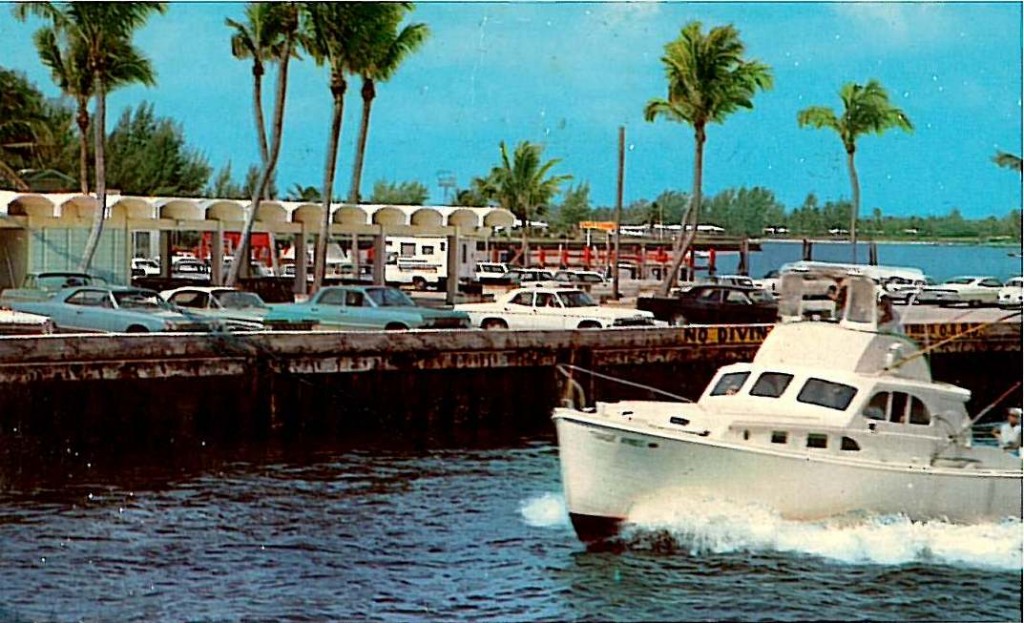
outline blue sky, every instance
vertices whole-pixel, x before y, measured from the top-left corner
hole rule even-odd
[[[545,157],[562,160],[554,170],[590,184],[594,206],[615,202],[618,128],[625,125],[627,140],[625,202],[653,198],[668,188],[689,192],[692,182],[693,130],[668,121],[644,122],[641,112],[648,99],[664,96],[663,46],[694,18],[708,27],[730,23],[738,28],[749,55],[773,67],[775,88],[756,97],[754,111],[739,112],[707,131],[704,194],[745,186],[767,186],[791,210],[813,191],[823,202],[851,197],[843,149],[834,132],[797,128],[796,111],[813,104],[839,108],[838,90],[844,82],[879,79],[917,127],[912,135],[896,131],[859,140],[857,159],[864,215],[876,207],[891,215],[942,215],[957,207],[967,217],[1001,216],[1021,207],[1021,177],[990,162],[996,150],[1022,153],[1022,4],[1011,3],[487,3],[418,3],[410,19],[430,25],[432,36],[391,81],[377,88],[362,194],[369,197],[374,180],[419,181],[431,189],[431,203],[443,202],[437,172],[450,171],[461,189],[498,162],[498,141],[542,143]],[[153,101],[157,113],[180,120],[190,143],[202,151],[216,170],[231,159],[236,178],[257,158],[252,117],[250,64],[231,58],[224,17],[242,19],[242,3],[172,3],[165,16],[155,16],[135,41],[153,59],[160,83],[154,88],[133,87],[116,92],[109,98],[108,125],[128,106]],[[307,59],[292,66],[278,186],[284,192],[295,183],[320,186],[331,110],[326,71]],[[15,22],[6,5],[0,13],[1,65],[26,72],[48,95],[58,93],[30,45],[37,22]],[[358,79],[351,80],[334,191],[347,195],[361,104]]]

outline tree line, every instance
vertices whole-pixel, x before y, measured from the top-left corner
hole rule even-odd
[[[70,104],[49,102],[16,74],[4,69],[0,78],[15,85],[0,97],[0,175],[17,187],[25,186],[18,172],[39,163],[67,172],[76,161],[82,193],[92,188],[105,209],[108,181],[124,192],[143,194],[236,194],[252,200],[227,283],[232,284],[247,263],[249,235],[261,201],[277,196],[275,174],[282,140],[290,63],[307,58],[327,69],[326,93],[331,99],[322,183],[318,188],[295,185],[290,191],[305,200],[324,202],[314,262],[314,290],[322,281],[338,157],[349,79],[361,79],[362,111],[346,201],[358,204],[372,109],[378,85],[389,80],[430,35],[426,24],[405,22],[415,6],[408,2],[385,3],[253,2],[246,5],[244,21],[225,20],[232,56],[251,65],[253,120],[260,161],[250,166],[242,183],[234,182],[229,162],[210,180],[212,170],[200,152],[187,146],[178,123],[157,117],[148,103],[124,112],[112,132],[106,133],[106,93],[129,84],[155,85],[157,79],[148,59],[133,43],[133,34],[155,14],[164,14],[168,5],[158,2],[23,2],[13,6],[16,17],[39,16],[47,23],[33,34],[39,56]],[[684,25],[675,39],[666,43],[660,60],[665,73],[667,97],[651,99],[640,113],[648,123],[662,119],[689,126],[693,133],[694,165],[690,192],[667,190],[659,197],[624,207],[623,222],[696,224],[714,222],[737,234],[759,235],[768,227],[808,236],[841,229],[855,243],[860,216],[860,182],[855,161],[858,140],[864,135],[914,129],[907,113],[892,104],[885,88],[876,80],[844,83],[839,89],[840,107],[812,106],[796,112],[797,126],[834,131],[845,153],[853,200],[819,205],[812,194],[796,209],[786,211],[766,188],[732,189],[704,198],[702,185],[707,124],[723,123],[735,112],[752,109],[756,93],[773,88],[772,67],[746,56],[745,46],[733,24],[708,29],[696,21]],[[589,207],[589,186],[584,182],[563,190],[573,176],[554,172],[560,160],[544,160],[542,145],[523,140],[510,149],[503,140],[498,147],[498,163],[455,194],[458,205],[501,205],[527,224],[549,211],[556,212],[560,226],[571,227],[584,217],[600,218],[603,209]],[[965,221],[956,211],[942,218],[906,219],[884,216],[876,209],[865,226],[874,234],[935,231],[935,235],[965,235],[969,232],[1003,232],[1007,223],[1020,222],[1019,211],[1002,220]],[[427,189],[417,182],[377,182],[372,199],[401,203],[424,202]],[[88,269],[103,223],[103,208],[97,213],[80,267]],[[697,230],[693,227],[673,242],[673,265],[678,268]],[[992,158],[997,165],[1021,171],[1020,156],[999,152]],[[276,79],[271,110],[263,110],[263,91],[269,70]],[[662,288],[667,292],[679,270],[670,270]],[[528,226],[523,228],[523,257],[527,257]]]

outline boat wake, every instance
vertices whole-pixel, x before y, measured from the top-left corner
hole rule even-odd
[[[683,552],[694,555],[746,552],[773,552],[815,556],[847,564],[898,565],[920,563],[1020,571],[1024,565],[1024,531],[1019,519],[967,525],[936,521],[915,522],[901,515],[851,515],[818,521],[787,520],[770,510],[762,507],[710,499],[696,502],[691,500],[684,507],[666,500],[643,502],[636,507],[623,527],[621,538],[626,549]],[[564,499],[561,495],[547,493],[521,502],[520,510],[525,522],[534,527],[560,527],[569,525]]]

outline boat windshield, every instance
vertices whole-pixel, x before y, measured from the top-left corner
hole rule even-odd
[[[843,411],[848,407],[857,392],[856,388],[843,384],[810,377],[801,389],[797,397],[798,402],[812,404]]]
[[[750,372],[736,372],[734,373],[728,373],[722,376],[711,392],[710,396],[731,395],[736,394],[750,375]]]

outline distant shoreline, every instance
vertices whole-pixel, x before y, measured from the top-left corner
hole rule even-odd
[[[884,240],[858,240],[858,246],[873,243],[880,245],[911,245],[934,246],[984,246],[1004,248],[1021,248],[1023,244],[1019,241],[990,241],[964,240],[960,239],[950,240],[939,239],[921,240],[888,239]],[[770,242],[792,244],[802,244],[805,239],[785,238],[762,238],[756,239],[752,238],[751,242],[763,243]],[[850,240],[839,240],[824,238],[807,238],[806,241],[817,244],[850,245]]]

